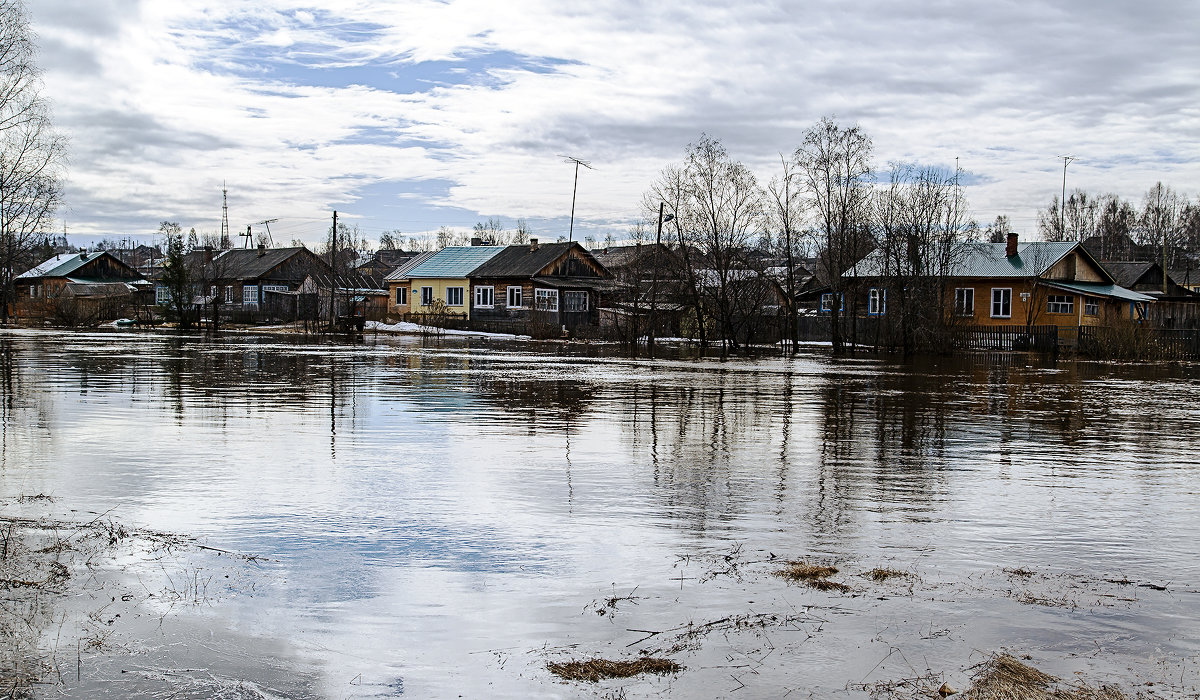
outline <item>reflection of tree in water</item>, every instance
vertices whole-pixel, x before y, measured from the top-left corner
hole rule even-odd
[[[591,405],[596,399],[597,389],[592,383],[576,378],[542,372],[480,371],[471,375],[470,387],[479,399],[499,409],[492,417],[496,422],[514,425],[527,425],[531,429],[541,426],[549,428],[583,424]]]

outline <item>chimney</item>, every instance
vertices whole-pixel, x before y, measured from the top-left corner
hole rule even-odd
[[[85,251],[80,253],[80,259],[86,261],[89,254]]]
[[[1006,252],[1006,257],[1014,257],[1017,255],[1018,235],[1015,233],[1010,233],[1007,235]]]
[[[483,246],[483,239],[480,237],[472,237],[470,243],[471,246],[474,247]]]
[[[265,254],[265,244],[261,242],[258,246],[258,257],[263,257]]]
[[[214,251],[212,246],[206,246],[203,248],[204,254],[204,261],[206,265],[211,265],[213,261],[213,255]]]
[[[529,238],[530,246],[530,252],[535,252],[538,248],[538,238]]]

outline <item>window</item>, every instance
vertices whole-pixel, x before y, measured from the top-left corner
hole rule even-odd
[[[446,287],[446,304],[449,306],[463,306],[464,294],[464,287]]]
[[[535,308],[540,311],[547,311],[558,312],[558,290],[535,289]]]
[[[170,304],[171,299],[169,288],[160,285],[156,287],[156,303],[160,305]]]
[[[873,288],[869,290],[868,305],[868,315],[884,315],[886,307],[886,290]]]
[[[258,301],[258,287],[254,285],[245,285],[243,288],[243,296],[242,301],[243,305],[257,305]]]
[[[474,288],[474,305],[478,308],[492,308],[494,305],[494,287],[490,286],[478,286]]]
[[[521,286],[508,286],[507,291],[507,306],[510,308],[521,308],[523,305],[523,294]]]
[[[224,286],[224,302],[232,304],[233,300],[233,286]]]
[[[586,312],[588,309],[588,292],[584,291],[565,291],[563,298],[563,303],[564,311],[569,313],[576,312]]]
[[[993,288],[991,299],[991,317],[996,318],[1011,318],[1011,302],[1012,292],[1011,288]]]
[[[1073,296],[1067,295],[1049,295],[1047,298],[1047,313],[1057,313],[1066,314],[1073,313]]]
[[[1084,310],[1085,315],[1095,316],[1099,315],[1099,299],[1090,297],[1085,297]]]
[[[821,298],[821,312],[828,312],[832,311],[834,294],[830,293],[824,293]],[[839,311],[844,310],[844,295],[838,295],[841,302],[839,305]]]
[[[396,288],[395,301],[395,305],[408,305],[408,288],[401,286]]]
[[[421,306],[429,306],[433,304],[434,300],[434,292],[433,287],[421,287]]]
[[[974,288],[957,288],[955,291],[955,314],[959,316],[974,316]]]

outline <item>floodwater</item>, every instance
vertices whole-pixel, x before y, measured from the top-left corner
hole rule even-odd
[[[973,665],[1004,649],[1058,676],[1170,697],[1195,694],[1200,678],[1200,366],[1106,365],[999,356],[911,364],[875,359],[836,360],[817,347],[795,359],[634,361],[595,347],[371,337],[359,345],[333,345],[231,334],[219,340],[151,334],[0,333],[0,498],[12,513],[18,496],[47,495],[58,518],[111,518],[129,527],[186,534],[212,549],[149,557],[113,570],[129,590],[160,592],[120,619],[103,621],[113,634],[102,644],[76,645],[43,695],[117,698],[200,685],[197,676],[226,679],[226,697],[854,697],[921,675],[966,687]],[[685,667],[679,674],[587,683],[561,681],[547,670],[548,661],[636,658],[640,652],[669,657]],[[843,588],[820,590],[776,576],[789,559],[834,565]],[[905,574],[881,582],[861,574],[878,567]]]

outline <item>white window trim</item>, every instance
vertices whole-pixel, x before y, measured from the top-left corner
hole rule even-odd
[[[162,305],[169,304],[171,300],[170,288],[162,285],[156,286],[156,303]],[[31,293],[35,288],[31,287]]]
[[[1095,297],[1084,297],[1084,315],[1091,316],[1098,316],[1100,308],[1100,299]],[[1092,311],[1088,311],[1089,307],[1093,309]]]
[[[243,285],[242,303],[243,305],[252,306],[258,306],[258,285]]]
[[[421,294],[421,306],[429,306],[433,304],[435,300],[434,289],[432,286],[420,286]]]
[[[991,288],[991,301],[990,306],[991,318],[1012,318],[1012,288]],[[1008,314],[996,313],[997,307],[997,292],[1007,292],[1008,302]],[[1002,308],[1003,303],[999,304]]]
[[[508,285],[506,292],[506,305],[508,308],[517,309],[524,308],[524,300],[523,287],[518,285]],[[518,303],[514,305],[512,303],[514,292],[515,291]]]
[[[554,289],[535,289],[535,309],[541,311],[557,312],[559,308],[559,301],[558,290]],[[547,300],[544,307],[541,300]],[[550,301],[553,302],[551,306]]]
[[[870,288],[868,298],[868,316],[881,316],[886,314],[886,289],[878,288]]]
[[[395,305],[400,306],[408,304],[409,289],[404,286],[398,286],[396,289],[396,294]]]
[[[494,286],[476,286],[474,289],[474,304],[475,308],[490,309],[495,307],[495,293]],[[484,293],[485,290],[491,298],[491,303],[480,303],[480,298]]]
[[[1046,302],[1047,305],[1046,312],[1056,314],[1074,314],[1075,310],[1075,301],[1073,295],[1065,294],[1059,294],[1057,295],[1048,295]],[[1066,299],[1066,301],[1056,301],[1056,299]],[[1051,309],[1053,304],[1054,310]]]
[[[975,314],[975,290],[972,286],[967,288],[956,288],[955,293],[954,306],[956,315],[962,317],[973,317]],[[964,297],[969,297],[970,303],[969,307],[964,303],[960,309],[959,298],[959,292],[965,292]]]
[[[449,307],[461,307],[465,305],[465,290],[463,286],[447,286],[445,289],[445,293],[446,305]],[[451,298],[451,292],[456,290],[458,292],[457,296],[459,297],[458,303],[452,303]]]

